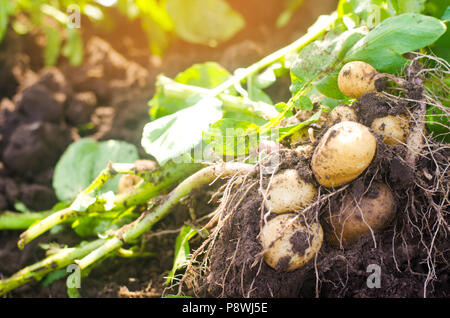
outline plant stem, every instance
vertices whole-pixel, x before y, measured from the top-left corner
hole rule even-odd
[[[187,178],[182,182],[167,196],[166,200],[153,211],[147,213],[141,218],[119,230],[117,236],[107,240],[106,243],[82,259],[77,262],[81,269],[84,269],[105,256],[122,247],[123,243],[131,243],[167,215],[180,200],[191,192],[194,188],[198,188],[204,185],[212,182],[219,177],[226,177],[237,174],[250,174],[256,171],[255,166],[250,164],[231,162],[224,163],[215,165],[204,168],[196,173]]]
[[[43,219],[55,212],[53,211],[32,212],[26,213],[19,213],[7,211],[0,214],[0,230],[21,230],[26,229],[35,222]]]
[[[172,162],[152,172],[151,179],[140,187],[131,192],[116,196],[113,210],[125,209],[137,205],[144,204],[149,200],[168,188],[175,183],[187,176],[200,169],[203,165],[189,163],[177,164]],[[110,178],[120,173],[136,173],[136,170],[131,165],[117,164],[109,164],[89,186],[78,195],[71,207],[57,211],[37,223],[33,225],[20,235],[20,239],[17,246],[22,249],[25,245],[54,226],[77,216],[83,212],[73,208],[77,200],[81,200],[90,193],[104,185]]]
[[[256,102],[246,98],[225,94],[220,94],[217,96],[223,103],[223,107],[225,110],[248,114],[262,118],[269,121],[271,118],[276,117],[279,113],[274,106],[263,102]],[[195,94],[208,95],[212,90],[200,87],[178,83],[175,81],[163,75],[158,75],[157,83],[163,90],[165,95],[169,97],[186,99],[187,97]]]
[[[239,84],[242,80],[281,59],[291,53],[301,49],[324,34],[335,22],[338,18],[337,12],[335,12],[329,16],[321,16],[316,22],[308,31],[308,32],[297,40],[265,57],[259,61],[244,69],[241,69],[231,78],[215,88],[209,93],[213,96],[216,96],[233,86]]]
[[[51,272],[65,267],[73,263],[77,259],[83,257],[103,245],[105,241],[101,239],[93,241],[79,247],[69,248],[64,249],[59,252],[48,257],[41,261],[26,267],[8,278],[0,281],[0,296],[10,291],[33,280],[39,281],[46,275]]]

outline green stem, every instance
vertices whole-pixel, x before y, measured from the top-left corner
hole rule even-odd
[[[114,205],[114,210],[125,209],[137,205],[144,204],[149,200],[168,188],[176,182],[201,168],[201,164],[180,164],[170,163],[165,166],[158,169],[152,172],[151,179],[140,187],[131,192],[117,195]],[[95,190],[100,188],[112,177],[120,173],[136,173],[137,170],[133,168],[132,164],[128,165],[120,164],[111,164],[99,174],[99,175],[91,184],[91,185],[78,195],[71,207],[57,211],[47,217],[39,222],[33,225],[20,235],[18,247],[22,249],[25,245],[48,230],[56,225],[64,222],[69,219],[77,216],[83,212],[73,208],[76,202]]]
[[[209,93],[213,96],[216,96],[233,86],[238,84],[247,77],[252,75],[283,58],[290,53],[300,50],[310,43],[318,38],[322,35],[335,23],[338,18],[338,16],[336,12],[329,16],[319,18],[315,24],[308,30],[308,32],[297,40],[265,57],[259,61],[244,69],[241,69],[231,78],[215,88]]]
[[[64,249],[59,252],[48,257],[41,261],[26,267],[8,278],[0,281],[0,295],[2,295],[33,280],[39,281],[50,272],[66,267],[71,264],[77,259],[81,258],[95,250],[104,244],[105,240],[99,239],[78,247]]]
[[[32,212],[26,213],[20,213],[7,211],[0,214],[0,230],[21,230],[26,229],[34,223],[43,219],[55,212],[53,211]]]
[[[225,94],[220,94],[217,96],[223,103],[223,109],[255,116],[268,120],[275,117],[279,114],[276,108],[272,105],[262,102],[256,102],[246,98]],[[163,90],[165,95],[169,97],[186,99],[189,96],[197,94],[206,95],[210,94],[211,90],[200,87],[178,83],[175,81],[163,75],[158,75],[157,84]]]
[[[250,164],[231,162],[226,162],[217,165],[206,167],[187,178],[182,182],[171,192],[163,203],[147,214],[142,218],[137,220],[130,225],[126,225],[119,233],[116,237],[111,238],[103,245],[82,259],[77,262],[81,269],[84,269],[100,259],[116,250],[120,249],[124,243],[130,243],[147,231],[169,213],[175,205],[179,203],[181,199],[189,194],[193,189],[198,188],[212,182],[219,177],[226,177],[237,174],[250,174],[255,172],[255,166]]]

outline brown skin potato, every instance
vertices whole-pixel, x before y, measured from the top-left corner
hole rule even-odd
[[[400,115],[398,116],[394,116],[388,115],[388,116],[377,118],[372,122],[371,128],[376,132],[384,136],[384,143],[388,145],[397,145],[406,142],[409,134],[409,117]]]
[[[346,248],[350,247],[362,238],[371,235],[371,230],[374,232],[382,230],[391,222],[395,215],[395,201],[391,191],[388,186],[382,183],[374,183],[366,195],[358,198],[349,193],[346,194],[338,205],[337,209],[325,214],[325,221],[324,225],[326,241],[335,248]]]
[[[265,224],[260,234],[260,241],[264,252],[264,259],[266,264],[278,271],[292,271],[301,267],[311,260],[320,249],[323,241],[323,231],[320,223],[303,224],[298,216],[292,213],[284,213],[276,216]]]
[[[376,139],[366,126],[355,122],[344,121],[329,128],[316,147],[312,157],[311,164],[313,173],[317,181],[324,187],[337,187],[353,180],[359,176],[370,164],[376,152]]]
[[[277,174],[273,176],[270,186],[267,192],[267,199],[265,203],[266,208],[271,212],[277,213],[290,212],[305,208],[308,205],[314,200],[317,194],[317,191],[313,184],[307,182],[300,177],[296,169],[287,169],[277,173]]]
[[[374,77],[378,74],[376,70],[371,65],[361,61],[353,61],[344,65],[341,70],[338,76],[338,86],[341,92],[346,96],[354,98],[358,98],[365,93],[373,91],[376,91],[375,82]]]

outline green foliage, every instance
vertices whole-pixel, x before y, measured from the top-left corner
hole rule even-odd
[[[99,142],[89,138],[83,138],[69,146],[63,154],[56,166],[53,178],[53,186],[59,200],[64,201],[68,201],[72,200],[78,195],[80,191],[88,186],[106,166],[110,161],[117,162],[131,163],[139,158],[137,149],[134,145],[121,141],[112,140]],[[103,186],[104,192],[117,190],[118,178],[116,177]]]
[[[188,42],[212,46],[214,46],[229,39],[245,26],[245,22],[240,14],[231,9],[227,2],[223,0],[192,0],[188,1],[182,0],[166,0],[166,8],[173,21],[175,32],[178,36]]]
[[[213,88],[219,85],[231,77],[231,74],[225,69],[215,62],[207,62],[200,64],[196,64],[184,71],[178,74],[174,79],[177,83],[192,85],[204,88]],[[192,106],[200,100],[199,95],[186,97],[187,96],[181,96],[177,98],[167,96],[164,92],[164,87],[159,86],[156,93],[150,101],[149,103],[150,109],[150,116],[155,119],[172,114],[182,109]]]
[[[406,13],[395,17],[388,18],[370,32],[366,36],[353,46],[345,56],[344,61],[361,60],[370,64],[379,71],[384,72],[398,72],[405,65],[406,61],[401,55],[427,46],[435,42],[441,36],[445,33],[446,27],[442,22],[435,18],[418,14]],[[410,27],[414,24],[414,28]]]
[[[147,153],[155,157],[160,164],[163,164],[170,160],[183,156],[184,160],[189,160],[190,150],[201,143],[202,139],[202,133],[209,130],[210,125],[222,118],[222,102],[218,99],[214,97],[204,97],[193,106],[192,106],[150,122],[144,128],[141,144]]]
[[[344,63],[355,60],[365,61],[375,67],[379,72],[398,73],[408,61],[401,54],[431,45],[444,33],[446,29],[442,22],[435,18],[417,14],[407,13],[386,19],[367,33],[364,31],[365,27],[354,28],[343,32],[335,37],[332,32],[322,40],[313,42],[303,49],[298,55],[291,69],[291,76],[292,82],[291,91],[295,95],[308,86],[313,85],[315,89],[310,91],[310,96],[318,92],[332,99],[327,101],[338,100],[344,101],[345,97],[340,91],[337,85],[338,72]],[[416,26],[411,29],[411,25]],[[301,108],[306,109],[297,104]]]
[[[174,259],[173,266],[166,279],[166,285],[170,284],[174,281],[176,271],[186,266],[189,259],[190,251],[189,240],[199,232],[195,229],[186,225],[181,228],[181,232],[177,237],[175,247],[175,254]]]
[[[139,20],[143,31],[147,34],[151,53],[158,55],[162,55],[175,35],[188,42],[205,45],[214,46],[229,39],[245,26],[245,22],[241,15],[232,9],[225,0],[193,0],[189,1],[179,0],[118,0],[114,5],[120,13],[124,14],[129,20]],[[80,65],[83,57],[83,48],[80,30],[67,27],[70,16],[69,6],[76,4],[80,8],[80,12],[90,20],[95,22],[101,27],[110,27],[114,25],[114,16],[108,16],[106,10],[94,0],[71,1],[65,0],[2,0],[0,4],[0,43],[5,33],[9,22],[17,33],[24,34],[35,28],[43,29],[47,37],[47,44],[44,49],[45,65],[55,65],[61,53],[74,65]],[[20,11],[29,17],[29,21],[24,23],[20,20],[14,18]],[[54,21],[55,25],[48,26],[48,18]],[[65,43],[61,52],[61,44]]]

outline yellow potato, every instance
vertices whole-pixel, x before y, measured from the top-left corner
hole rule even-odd
[[[366,126],[355,122],[344,121],[329,128],[321,139],[312,156],[311,165],[313,173],[317,181],[324,187],[336,187],[342,185],[351,181],[358,177],[370,164],[376,152],[376,139]]]
[[[409,118],[406,116],[394,116],[388,115],[388,116],[377,118],[372,122],[371,128],[376,132],[384,136],[384,143],[388,145],[395,145],[405,143],[408,137],[409,133]]]
[[[357,116],[355,111],[352,107],[345,105],[340,105],[336,107],[330,112],[328,119],[329,124],[332,125],[344,121],[352,121],[357,122]]]
[[[264,259],[267,265],[279,271],[292,271],[303,266],[317,254],[322,246],[323,238],[323,231],[320,223],[302,224],[299,217],[291,213],[286,213],[278,215],[269,221],[263,226],[260,237],[260,241],[264,252]]]
[[[374,76],[378,74],[376,70],[371,65],[361,61],[353,61],[344,65],[339,73],[338,78],[338,86],[341,92],[348,97],[357,98],[367,92],[376,91]]]
[[[293,169],[286,169],[274,175],[267,193],[267,200],[265,201],[265,205],[268,210],[275,213],[280,213],[299,210],[304,208],[312,202],[317,195],[317,191],[313,184],[305,181],[299,176],[297,170]]]
[[[377,183],[371,186],[375,188],[364,196],[359,198],[354,197],[350,192],[344,196],[339,209],[325,215],[325,234],[327,242],[334,247],[340,248],[342,242],[342,247],[346,248],[357,242],[361,238],[371,235],[371,230],[374,232],[384,229],[391,222],[395,215],[395,201],[392,193],[388,186],[382,183]]]

